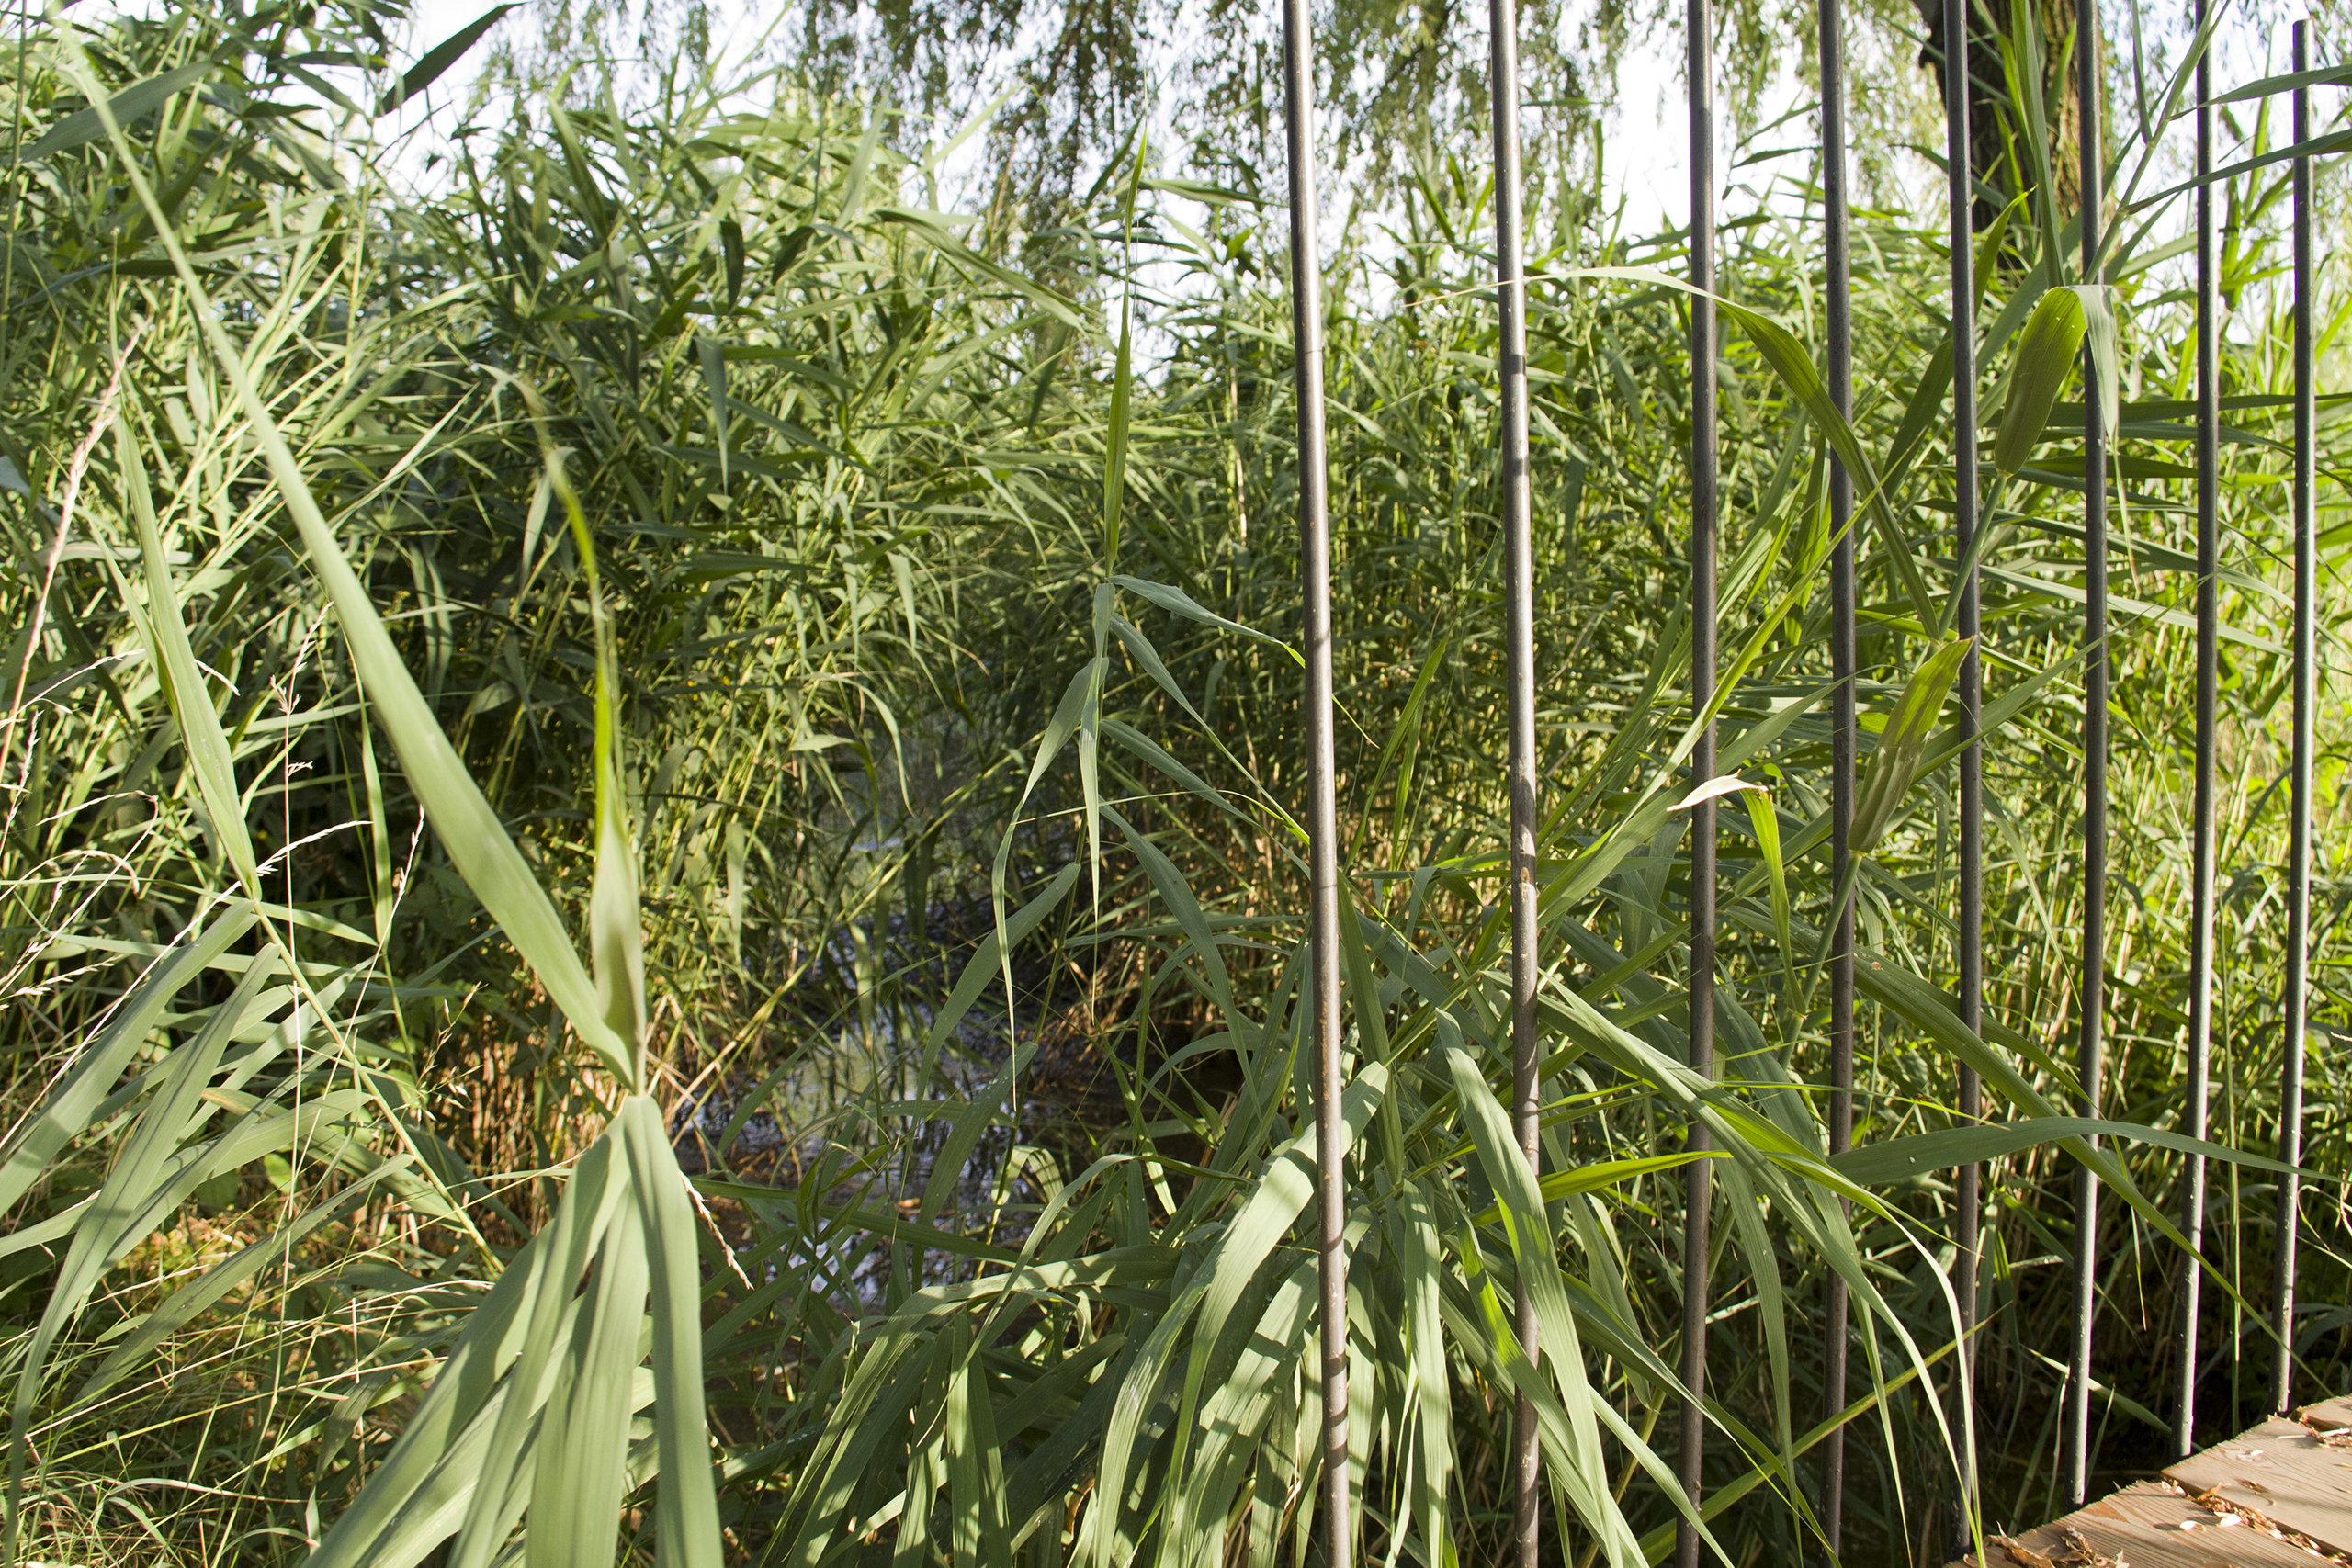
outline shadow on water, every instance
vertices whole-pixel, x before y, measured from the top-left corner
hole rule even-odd
[[[1139,1046],[1114,950],[1108,944],[1024,943],[1015,948],[1010,1011],[1001,982],[990,985],[933,1051],[936,1009],[993,925],[985,897],[932,904],[920,923],[899,915],[846,928],[775,1004],[763,1032],[779,1049],[697,1077],[672,1118],[674,1146],[687,1174],[729,1183],[725,1195],[752,1211],[750,1224],[719,1224],[742,1266],[772,1280],[783,1269],[806,1269],[843,1307],[882,1308],[915,1277],[933,1282],[969,1264],[954,1252],[885,1235],[892,1221],[1017,1249],[1050,1196],[1107,1148],[1129,1141],[1132,1126],[1121,1079],[1132,1080]],[[1188,1064],[1187,1081],[1217,1096],[1238,1086],[1229,1057]],[[1017,1074],[1004,1072],[1016,1046],[1027,1056]],[[979,1125],[961,1121],[977,1104]]]

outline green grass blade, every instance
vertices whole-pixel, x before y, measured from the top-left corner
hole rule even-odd
[[[312,570],[337,611],[353,661],[451,859],[585,1043],[626,1080],[635,1068],[629,1050],[605,1022],[587,976],[551,903],[437,723],[322,515],[291,449],[255,387],[121,131],[104,105],[97,105],[128,179],[157,232],[221,372],[232,387],[308,554]],[[85,83],[90,78],[77,44],[68,44]]]
[[[2073,375],[2088,324],[2083,294],[2068,287],[2045,292],[2028,321],[2013,352],[2003,416],[1993,447],[1994,465],[2004,474],[2013,475],[2026,464],[2041,437],[2051,409],[2066,381]]]
[[[117,452],[139,539],[147,592],[144,605],[126,604],[152,642],[164,692],[215,833],[228,860],[255,904],[263,902],[257,862],[247,830],[243,800],[237,785],[232,758],[205,678],[198,670],[181,619],[175,584],[158,532],[144,465],[129,419],[119,412],[114,424]]]
[[[649,1276],[646,1241],[639,1208],[625,1199],[614,1205],[595,1254],[583,1310],[573,1325],[570,1345],[560,1352],[555,1384],[540,1419],[528,1513],[526,1568],[566,1568],[612,1557],[622,1495],[634,1378],[641,1359]]]
[[[216,61],[205,59],[143,79],[106,99],[103,112],[94,88],[92,105],[67,116],[22,152],[20,160],[28,163],[85,145],[108,133],[109,119],[116,125],[127,127],[163,107],[173,96],[198,83],[220,69]]]
[[[251,909],[234,906],[157,961],[139,979],[45,1097],[40,1110],[16,1130],[0,1168],[0,1209],[12,1209],[73,1138],[79,1135],[174,998],[216,961],[254,924]]]
[[[661,1489],[656,1513],[657,1562],[666,1568],[717,1568],[723,1559],[706,1414],[702,1340],[699,1227],[659,1108],[644,1096],[625,1102],[619,1120],[650,1269],[652,1357]]]
[[[1857,799],[1850,841],[1857,853],[1867,853],[1888,827],[1911,786],[1957,674],[1973,642],[1957,637],[1933,651],[1911,676],[1894,712],[1889,715],[1873,748]]]

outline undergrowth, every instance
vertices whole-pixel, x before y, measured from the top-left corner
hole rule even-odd
[[[380,55],[366,10],[188,11],[17,33],[0,513],[14,694],[1,725],[0,972],[12,1129],[0,1177],[15,1551],[81,1562],[1264,1562],[1315,1555],[1296,569],[1282,212],[1227,164],[1238,189],[1119,160],[1066,227],[998,232],[937,208],[944,151],[899,146],[887,113],[825,100],[786,73],[576,89],[453,146],[448,178],[398,191],[366,121],[319,71]],[[1822,332],[1803,174],[1726,228],[1724,770],[1763,786],[1725,810],[1720,1084],[1680,1066],[1690,631],[1681,236],[1623,233],[1591,182],[1542,192],[1530,311],[1544,830],[1545,1174],[1525,1173],[1498,1103],[1502,607],[1487,193],[1476,162],[1425,146],[1388,221],[1327,257],[1352,1088],[1354,1441],[1367,1555],[1438,1564],[1500,1551],[1515,1390],[1543,1412],[1552,1539],[1565,1562],[1657,1561],[1678,1517],[1648,1461],[1673,1437],[1685,1129],[1713,1130],[1719,1237],[1707,1528],[1733,1562],[1798,1561],[1816,1509],[1819,1301],[1832,1269],[1856,1302],[1848,1561],[1940,1562],[1951,1542],[1955,1452],[1980,1464],[1986,1527],[2037,1524],[2054,1503],[2075,1160],[2093,1159],[2102,1207],[2098,1483],[2144,1474],[2162,1454],[2186,1028],[2194,516],[2192,335],[2175,253],[2144,231],[2109,257],[2121,328],[2106,1138],[2095,1152],[2064,1119],[2081,917],[2079,405],[2057,407],[2030,457],[1991,487],[1985,660],[1986,974],[1982,1038],[1960,1027],[1951,980],[1955,728],[1948,328],[1939,212],[1867,217],[1857,236],[1858,394],[1849,431],[1808,384]],[[2224,187],[2229,214],[2221,911],[2210,1287],[2198,1396],[2207,1432],[2262,1404],[2276,1168],[2286,798],[2286,299],[2277,283],[2283,164]],[[1864,472],[1865,988],[1857,1151],[1826,1157],[1827,453]],[[2299,1391],[2343,1393],[2352,1280],[2339,1197],[2346,1163],[2340,683],[2325,683]],[[1985,243],[1988,430],[2028,312],[2074,272],[2030,107],[2015,111],[2016,191]],[[1945,1284],[1954,1164],[1989,1159],[1984,1321],[1964,1431]],[[2340,654],[2343,513],[2324,486],[2325,649]],[[1524,1278],[1544,1316],[1543,1365],[1519,1359],[1501,1303]],[[1984,1076],[1994,1125],[1962,1124],[1962,1064]],[[2326,375],[2347,299],[2326,280]]]

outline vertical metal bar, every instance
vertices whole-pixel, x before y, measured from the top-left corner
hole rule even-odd
[[[1850,841],[1856,782],[1856,593],[1852,477],[1834,453],[1830,464],[1831,588],[1832,735],[1832,879],[1836,896],[1830,958],[1830,1052],[1829,1150],[1835,1156],[1852,1145],[1854,1045],[1854,915]],[[1840,414],[1851,414],[1851,320],[1841,0],[1818,0],[1828,390]],[[1849,1299],[1845,1279],[1832,1272],[1826,1282],[1824,1415],[1834,1420],[1847,1404]],[[1845,1470],[1843,1426],[1833,1428],[1823,1441],[1821,1521],[1826,1546],[1833,1563],[1841,1553]]]
[[[1515,1134],[1532,1172],[1540,1175],[1536,990],[1538,978],[1536,854],[1537,807],[1532,513],[1525,336],[1526,287],[1523,260],[1518,68],[1513,0],[1491,0],[1489,12],[1501,424],[1500,479],[1508,618],[1510,976]],[[1513,1432],[1514,1540],[1521,1568],[1535,1568],[1540,1543],[1539,1463],[1535,1414],[1532,1399],[1520,1395]],[[1516,1296],[1517,1336],[1532,1364],[1538,1359],[1539,1341],[1534,1303],[1523,1270]]]
[[[2300,1164],[2306,1019],[2312,789],[2312,714],[2315,665],[2315,392],[2311,294],[2313,251],[2312,161],[2306,153],[2293,161],[2293,283],[2296,451],[2292,497],[2295,578],[2291,811],[2289,880],[2289,922],[2278,1158],[2287,1165]],[[2278,1336],[2272,1391],[2274,1407],[2282,1414],[2291,1407],[2293,1326],[2300,1181],[2290,1173],[2280,1178],[2276,1322]],[[2310,88],[2301,85],[2293,95],[2293,140],[2306,145],[2310,137]],[[2292,26],[2292,71],[2309,70],[2307,21]]]
[[[1298,453],[1300,551],[1306,655],[1305,716],[1308,783],[1311,1007],[1315,1065],[1323,1416],[1321,1490],[1329,1568],[1349,1568],[1352,1544],[1349,1449],[1345,1158],[1340,1026],[1339,885],[1330,566],[1323,391],[1323,347],[1311,52],[1307,0],[1283,0],[1283,26]]]
[[[2105,840],[2109,698],[2106,442],[2098,372],[2088,341],[2084,347],[2086,601],[2084,739],[2086,776],[2080,1044],[2081,1115],[2099,1115],[2103,1053]],[[2064,1434],[2069,1499],[2077,1506],[2086,1501],[2089,1472],[2090,1369],[2097,1291],[2098,1186],[2089,1166],[2077,1164],[2075,1178],[2076,1224],[2074,1280],[2074,1342],[2066,1393]],[[2096,0],[2076,0],[2076,52],[2080,154],[2082,257],[2086,282],[2098,282],[2103,199],[2099,135],[2101,76]]]
[[[1690,538],[1691,693],[1694,715],[1713,705],[1716,660],[1717,410],[1713,144],[1710,0],[1688,0],[1687,26],[1691,284],[1700,291],[1691,300],[1691,535]],[[1679,1479],[1695,1509],[1702,1495],[1712,1161],[1701,1159],[1686,1167],[1681,1376],[1686,1391],[1681,1416]],[[1712,1077],[1716,921],[1716,808],[1712,799],[1691,808],[1688,1062],[1694,1071]],[[1706,725],[1692,752],[1692,778],[1700,783],[1714,777],[1716,763],[1715,728]],[[1701,1541],[1686,1520],[1678,1524],[1677,1560],[1681,1568],[1697,1568]],[[1709,1147],[1707,1130],[1693,1118],[1687,1141],[1692,1150]]]
[[[1980,631],[1978,578],[1974,558],[1980,520],[1973,222],[1974,204],[1968,14],[1966,0],[1943,0],[1951,339],[1953,358],[1953,443],[1957,562],[1956,631],[1972,642],[1959,675],[1958,691],[1967,744],[1959,760],[1958,996],[1962,1020],[1972,1032],[1982,1029],[1982,750],[1977,736],[1982,700],[1982,663],[1974,644]],[[1957,1536],[1964,1550],[1973,1540],[1974,1474],[1973,1398],[1973,1345],[1979,1280],[1980,1167],[1971,1162],[1957,1170],[1954,1281],[1961,1340],[1953,1364],[1960,1465]],[[1957,1072],[1956,1099],[1959,1117],[1973,1121],[1982,1111],[1978,1074],[1964,1066]]]
[[[2208,1132],[2215,874],[2215,727],[2218,695],[2218,592],[2219,264],[2212,187],[2200,184],[2196,194],[2197,293],[2197,641],[2195,766],[2189,1016],[2183,1128],[2190,1138],[2204,1139]],[[2184,1260],[2178,1329],[2179,1397],[2175,1424],[2176,1451],[2184,1458],[2194,1451],[2195,1401],[2201,1277],[2199,1256],[2208,1175],[2202,1156],[2191,1154],[2184,1162],[2180,1224],[2188,1246]],[[2197,64],[2196,173],[2200,181],[2212,174],[2213,118],[2210,49]],[[2197,0],[2196,23],[2202,28],[2211,0]]]

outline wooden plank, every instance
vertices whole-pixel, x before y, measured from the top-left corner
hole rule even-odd
[[[2216,1515],[2164,1483],[2141,1482],[2057,1522],[2012,1540],[1997,1540],[1988,1545],[1985,1562],[1993,1568],[2074,1568],[2077,1564],[2125,1562],[2132,1568],[2318,1568],[2328,1561],[2231,1516]],[[2080,1545],[2098,1554],[2095,1559],[2081,1555]],[[1951,1568],[1975,1568],[1963,1560]]]
[[[2312,1427],[2324,1430],[2352,1429],[2352,1398],[2338,1397],[2299,1408],[2296,1413],[2298,1417]]]
[[[2168,1467],[2165,1475],[2192,1493],[2215,1495],[2228,1502],[2258,1513],[2284,1529],[2308,1537],[2329,1551],[2352,1551],[2352,1447],[2335,1446],[2346,1439],[2324,1438],[2301,1423],[2275,1416],[2237,1438]]]

